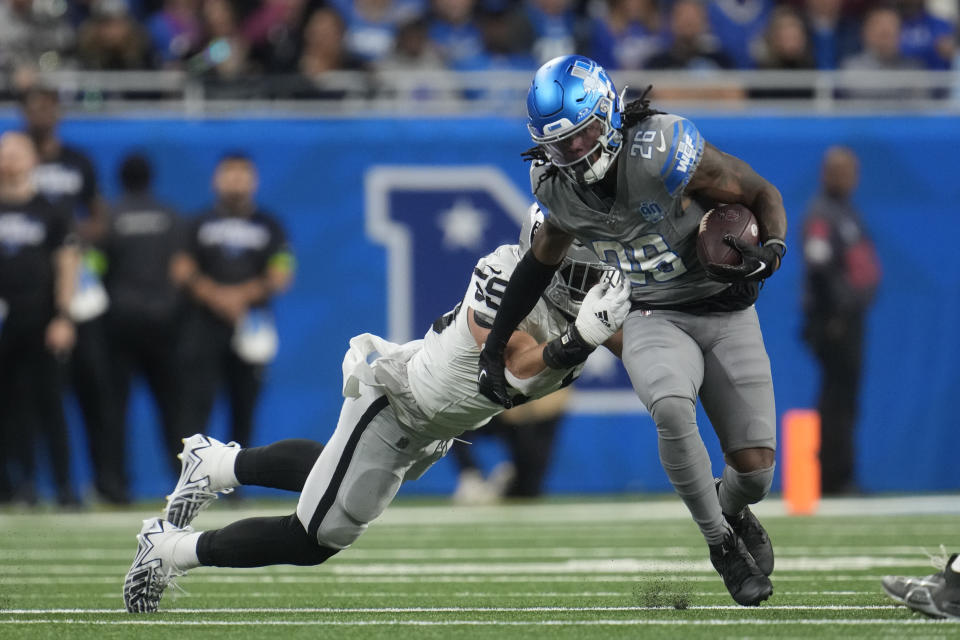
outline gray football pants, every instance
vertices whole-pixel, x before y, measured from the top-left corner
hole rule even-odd
[[[632,311],[623,325],[624,339],[622,359],[636,392],[653,417],[657,427],[660,459],[671,482],[709,542],[718,542],[726,528],[715,486],[709,458],[696,423],[696,401],[699,396],[725,453],[756,447],[776,449],[776,429],[772,377],[755,307],[746,310],[697,315],[671,311]]]
[[[336,429],[309,473],[298,502],[297,515],[309,535],[315,537],[320,545],[336,549],[348,548],[367,528],[368,524],[380,516],[394,498],[404,480],[413,480],[421,476],[432,464],[446,453],[448,443],[419,435],[401,426],[392,407],[381,390],[361,383],[359,397],[345,399]]]

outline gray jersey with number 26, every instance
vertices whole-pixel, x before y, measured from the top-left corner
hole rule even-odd
[[[582,188],[561,172],[551,179],[539,180],[548,165],[538,164],[531,168],[531,181],[535,196],[556,226],[591,248],[601,260],[621,269],[631,282],[631,299],[639,305],[666,306],[700,300],[722,291],[727,285],[708,279],[696,253],[696,239],[699,222],[704,212],[701,206],[682,194],[702,158],[705,141],[693,123],[676,115],[658,113],[624,131],[623,145],[616,168],[618,181],[616,198],[609,210],[591,191]]]

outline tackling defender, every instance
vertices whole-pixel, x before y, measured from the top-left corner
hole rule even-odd
[[[353,338],[343,363],[345,400],[336,429],[326,446],[307,440],[284,440],[265,447],[245,449],[198,434],[185,440],[181,476],[168,501],[164,518],[146,520],[138,538],[138,551],[124,582],[123,597],[129,612],[155,611],[169,580],[197,566],[250,567],[278,564],[316,565],[351,545],[392,501],[403,481],[417,479],[446,452],[450,440],[468,430],[479,428],[504,409],[478,392],[475,380],[479,354],[493,321],[506,283],[544,218],[534,204],[521,232],[520,245],[505,245],[478,261],[463,301],[436,321],[423,339],[399,346],[367,333]],[[573,247],[543,295],[510,338],[505,348],[506,373],[515,403],[549,394],[577,378],[589,353],[601,343],[620,356],[620,327],[629,310],[628,289],[619,273],[599,262],[586,247]],[[216,531],[195,532],[187,526],[213,499],[244,483],[301,491],[296,513],[285,517],[243,519]],[[574,353],[567,346],[574,331],[580,340]]]
[[[734,599],[741,605],[757,605],[772,594],[773,550],[765,531],[747,506],[765,498],[773,479],[776,430],[772,378],[754,305],[760,281],[778,270],[785,248],[786,217],[780,192],[743,162],[710,146],[690,120],[653,110],[643,97],[624,108],[611,80],[596,62],[581,56],[565,56],[548,61],[536,73],[527,100],[530,133],[536,146],[523,155],[535,161],[531,169],[532,190],[548,217],[530,249],[514,271],[480,359],[478,388],[492,400],[509,406],[512,402],[504,390],[503,353],[514,327],[540,295],[575,239],[592,249],[602,260],[621,269],[631,283],[632,310],[623,327],[623,360],[635,390],[656,423],[661,461],[673,486],[687,506],[709,545],[711,560]],[[751,247],[732,237],[724,239],[742,254],[742,265],[700,264],[695,249],[699,221],[707,208],[717,203],[743,203],[757,215],[763,246]],[[717,434],[728,462],[717,484],[695,421],[698,394]]]

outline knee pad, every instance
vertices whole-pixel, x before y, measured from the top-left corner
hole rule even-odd
[[[668,396],[657,401],[649,408],[656,425],[662,460],[667,463],[686,459],[690,456],[698,453],[702,446],[696,421],[695,405],[692,401],[686,398],[674,396]]]
[[[728,464],[724,470],[720,487],[720,500],[722,505],[743,505],[757,503],[766,497],[772,485],[775,465],[762,469],[746,472],[739,472]],[[738,509],[729,513],[738,513]]]
[[[654,402],[649,409],[654,420],[659,434],[666,437],[683,437],[691,428],[696,429],[696,411],[694,402],[688,398],[676,396],[666,396]]]
[[[322,546],[329,547],[333,549],[341,550],[351,546],[367,528],[367,524],[358,522],[350,518],[343,509],[336,505],[329,510],[329,512],[317,531],[317,543]]]
[[[376,468],[370,468],[358,474],[356,478],[351,479],[321,522],[317,532],[317,538],[320,544],[338,549],[348,548],[366,529],[369,523],[380,516],[395,496],[403,479],[390,471]]]

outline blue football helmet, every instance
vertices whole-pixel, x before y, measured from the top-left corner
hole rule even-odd
[[[569,55],[552,59],[539,68],[535,75],[527,96],[528,126],[533,141],[542,147],[550,161],[562,171],[582,184],[590,184],[599,181],[611,167],[621,148],[622,99],[604,69],[591,59],[578,55]]]

